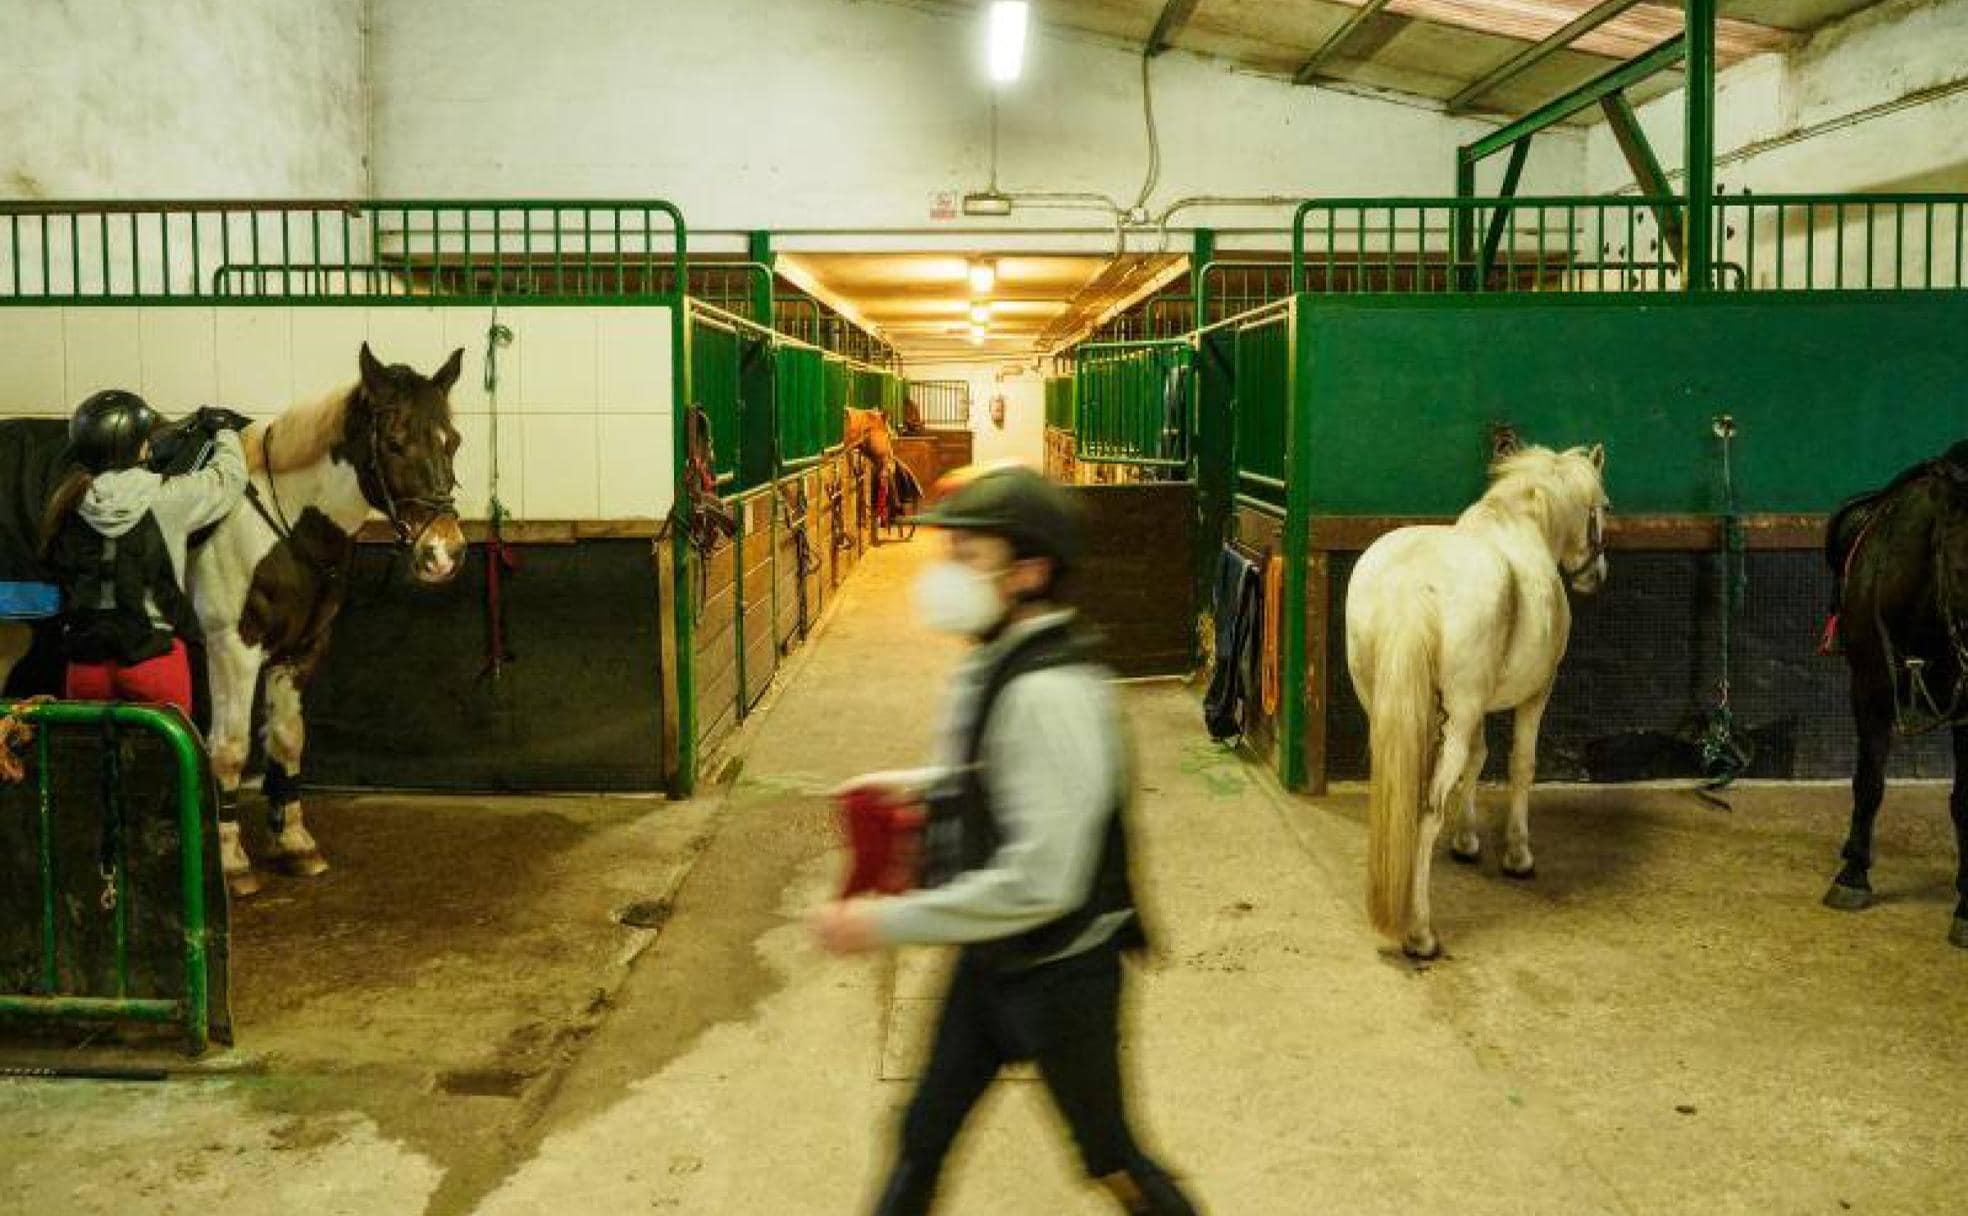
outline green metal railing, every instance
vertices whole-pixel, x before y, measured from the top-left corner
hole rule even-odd
[[[702,408],[709,419],[713,448],[713,466],[720,491],[727,491],[737,483],[741,449],[740,330],[731,317],[713,315],[700,307],[692,306],[690,320],[690,363],[692,406]]]
[[[1287,497],[1287,444],[1292,413],[1289,372],[1290,359],[1288,309],[1275,307],[1227,322],[1235,334],[1233,428],[1233,494],[1238,502],[1275,512],[1283,512]]]
[[[1069,432],[1075,430],[1075,381],[1071,374],[1049,377],[1045,382],[1045,427]]]
[[[680,211],[667,200],[586,200],[70,201],[0,201],[0,303],[180,301],[241,297],[288,302],[358,299],[489,299],[520,295],[565,298],[678,295],[686,283],[687,233]]]
[[[963,430],[969,425],[972,402],[971,385],[965,380],[912,380],[907,382],[907,395],[919,408],[923,423],[932,429]]]
[[[1210,324],[1229,319],[1286,297],[1291,291],[1291,266],[1289,262],[1246,259],[1216,259],[1203,264],[1198,275],[1205,301],[1202,324]]]
[[[796,471],[816,463],[828,448],[840,441],[839,413],[828,410],[824,352],[815,347],[781,342],[775,352],[777,367],[776,411],[779,440],[779,466],[782,473]]]
[[[1313,200],[1300,204],[1293,223],[1292,288],[1313,293],[1582,292],[1668,292],[1687,288],[1681,269],[1684,200],[1671,196],[1578,196],[1568,197]],[[1968,195],[1952,194],[1722,196],[1715,201],[1712,259],[1717,290],[1957,290],[1968,286]]]
[[[1188,455],[1186,407],[1170,410],[1168,397],[1172,376],[1185,374],[1192,365],[1193,350],[1187,338],[1118,343],[1089,343],[1076,348],[1073,401],[1077,459],[1090,463],[1121,464],[1164,469],[1186,469]]]
[[[36,992],[0,994],[0,1014],[61,1021],[128,1020],[180,1024],[193,1054],[206,1049],[211,1025],[207,971],[209,935],[206,904],[204,812],[211,785],[193,728],[175,711],[143,706],[52,702],[14,706],[8,711],[34,727],[34,769],[36,784],[36,879],[40,893],[39,980]],[[56,806],[49,727],[107,728],[144,730],[158,737],[174,756],[178,840],[177,877],[183,939],[181,944],[182,994],[175,998],[132,995],[130,947],[134,904],[128,843],[137,828],[125,823],[107,879],[119,893],[105,913],[113,918],[115,995],[62,992],[62,954],[55,841],[55,818],[74,809]],[[106,758],[104,816],[122,817],[120,777],[113,742]]]

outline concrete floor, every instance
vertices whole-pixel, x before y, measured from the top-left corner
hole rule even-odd
[[[1946,945],[1954,852],[1939,788],[1895,789],[1881,823],[1880,906],[1855,917],[1817,907],[1844,826],[1844,792],[1826,786],[1748,788],[1722,813],[1674,789],[1545,789],[1533,801],[1537,883],[1440,866],[1434,903],[1449,957],[1422,970],[1380,951],[1360,911],[1361,795],[1293,799],[1203,737],[1192,691],[1164,682],[1126,693],[1141,762],[1142,871],[1164,951],[1135,982],[1130,1061],[1142,1129],[1219,1215],[1968,1213],[1959,1178],[1968,1148],[1968,954]],[[809,948],[799,917],[833,882],[837,861],[821,792],[840,777],[918,758],[955,648],[908,623],[906,585],[928,540],[874,554],[768,714],[754,719],[734,781],[689,805],[598,799],[321,799],[317,819],[337,870],[308,885],[281,881],[235,914],[239,1051],[159,1086],[0,1081],[0,1213],[544,1213],[843,1214],[862,1212],[882,1167],[893,1110],[905,1100],[943,963],[933,953],[838,964]],[[952,1170],[945,1210],[963,1216],[1065,1216],[1109,1210],[1084,1189],[1037,1086],[1012,1076],[985,1103]],[[634,902],[655,905],[660,929],[622,926],[614,914]]]

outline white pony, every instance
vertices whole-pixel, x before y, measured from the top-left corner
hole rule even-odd
[[[1590,594],[1606,577],[1602,446],[1557,452],[1534,445],[1503,454],[1492,466],[1490,488],[1451,525],[1400,528],[1370,545],[1354,569],[1345,603],[1348,668],[1370,724],[1368,903],[1373,924],[1415,958],[1433,958],[1441,951],[1429,919],[1430,853],[1453,797],[1462,810],[1450,851],[1459,862],[1478,860],[1475,789],[1487,756],[1482,726],[1487,712],[1516,711],[1502,873],[1519,879],[1533,876],[1527,812],[1539,728],[1569,636],[1571,613],[1565,587]]]

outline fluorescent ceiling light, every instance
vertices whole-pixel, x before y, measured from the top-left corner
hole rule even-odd
[[[1030,4],[1023,0],[994,0],[990,7],[988,22],[988,60],[991,80],[1001,84],[1015,82],[1021,75]]]
[[[976,217],[981,216],[998,217],[1011,215],[1013,208],[1013,200],[1007,195],[992,190],[965,194],[961,202],[963,215]]]
[[[992,314],[992,304],[988,301],[974,301],[970,306],[969,315],[972,323],[978,325],[988,325]]]
[[[994,289],[996,281],[996,268],[992,261],[979,259],[971,262],[968,269],[970,287],[976,295],[986,295]]]
[[[984,325],[974,324],[969,327],[969,335],[972,345],[982,345],[987,335],[988,331]]]

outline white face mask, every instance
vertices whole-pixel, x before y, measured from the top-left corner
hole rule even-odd
[[[913,586],[918,617],[929,627],[937,631],[973,637],[983,635],[999,622],[1006,612],[1006,605],[996,589],[994,578],[955,561],[943,560],[922,571]]]

